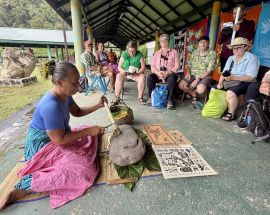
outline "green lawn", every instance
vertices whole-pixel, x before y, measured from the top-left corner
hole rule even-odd
[[[51,83],[50,79],[46,80],[43,80],[40,75],[39,70],[39,66],[37,66],[32,74],[37,76],[37,82],[23,87],[0,87],[0,121],[1,121],[7,118],[12,114],[16,112],[24,107],[29,104],[39,99],[46,91],[52,87],[52,83]]]

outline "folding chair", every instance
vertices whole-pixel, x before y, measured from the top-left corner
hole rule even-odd
[[[95,84],[99,84],[98,85],[102,90],[105,96],[106,94],[107,88],[110,81],[109,79],[106,83],[106,78],[100,74],[91,74],[91,73],[88,69],[86,72],[87,77],[89,77],[91,81],[91,83],[88,87],[85,93],[85,96],[87,96],[91,90],[92,90],[95,85]]]

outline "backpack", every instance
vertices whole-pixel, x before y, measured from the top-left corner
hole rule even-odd
[[[269,118],[270,114],[269,113],[268,102],[264,99],[262,103],[254,100],[249,100],[247,105],[245,109],[242,113],[239,121],[245,121],[249,131],[254,135],[259,138],[252,142],[254,143],[263,140],[267,140],[270,136],[270,122]]]
[[[79,84],[80,82],[79,93],[86,92],[86,91],[88,87],[88,80],[86,76],[82,76],[81,78],[80,76]]]

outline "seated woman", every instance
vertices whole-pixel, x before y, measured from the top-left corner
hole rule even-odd
[[[135,41],[130,41],[127,45],[126,49],[127,50],[122,52],[120,60],[118,64],[118,70],[119,72],[116,78],[115,91],[115,97],[112,101],[111,105],[115,105],[119,103],[120,99],[120,95],[123,88],[124,82],[126,78],[131,79],[137,82],[138,84],[137,89],[138,87],[138,99],[141,104],[145,104],[143,97],[145,86],[146,78],[144,73],[145,69],[145,62],[143,56],[141,52],[137,50],[137,45]]]
[[[239,37],[234,39],[231,45],[228,45],[229,48],[233,50],[233,56],[229,57],[227,61],[219,81],[216,87],[219,89],[226,89],[226,99],[228,103],[228,111],[223,115],[223,120],[227,121],[231,121],[235,119],[235,112],[238,105],[238,101],[237,96],[241,95],[246,93],[250,83],[255,82],[258,73],[259,67],[259,61],[257,57],[253,54],[247,51],[248,47],[252,47],[251,46],[246,38]]]
[[[100,74],[103,76],[105,76],[109,77],[110,81],[109,85],[111,89],[111,91],[113,91],[115,83],[115,76],[112,70],[113,69],[108,69],[108,66],[103,66],[103,65],[100,61],[99,64],[95,56],[92,52],[92,50],[93,44],[91,40],[88,40],[84,42],[84,46],[85,50],[81,55],[80,57],[80,61],[84,64],[85,68],[87,69],[93,74],[99,73]]]
[[[209,37],[207,36],[202,36],[198,41],[198,49],[193,52],[190,59],[189,60],[187,66],[187,72],[185,76],[185,79],[179,82],[178,87],[185,92],[187,92],[192,98],[192,103],[195,104],[197,100],[197,96],[201,96],[205,94],[207,90],[207,89],[210,85],[211,78],[211,74],[215,68],[216,55],[215,51],[209,49]]]
[[[16,185],[14,189],[0,202],[0,211],[9,204],[26,195],[32,192],[50,192],[51,201],[51,207],[56,208],[82,195],[88,188],[92,186],[98,173],[98,169],[96,161],[97,149],[97,136],[104,132],[104,128],[97,126],[84,126],[78,129],[71,130],[69,124],[70,114],[76,117],[84,116],[97,110],[104,107],[104,101],[105,97],[101,97],[98,103],[85,107],[79,107],[72,97],[78,90],[80,74],[73,64],[66,62],[57,62],[52,75],[53,88],[43,96],[35,109],[26,140],[24,156],[27,162],[25,167],[21,169],[18,175],[24,176]]]
[[[108,66],[112,68],[116,77],[117,73],[118,75],[118,68],[116,56],[114,52],[113,52],[111,48],[110,51],[108,54],[109,65]]]
[[[162,81],[163,82],[167,82],[169,91],[167,106],[168,109],[173,109],[174,107],[173,100],[173,96],[175,89],[177,86],[177,77],[176,73],[179,68],[179,61],[177,51],[169,48],[169,36],[166,34],[161,34],[159,40],[161,47],[161,49],[155,53],[152,60],[151,69],[152,73],[149,75],[147,79],[148,93],[149,98],[147,102],[147,105],[151,105],[151,94],[157,83]]]

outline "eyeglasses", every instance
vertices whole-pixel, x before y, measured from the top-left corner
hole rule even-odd
[[[239,50],[245,47],[245,45],[240,45],[242,46],[238,46],[231,48],[234,50]]]

